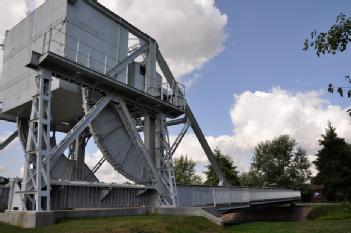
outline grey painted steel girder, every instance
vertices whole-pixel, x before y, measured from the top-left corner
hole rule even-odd
[[[182,129],[175,140],[170,149],[172,155],[173,155],[181,142],[184,137],[190,126],[190,123],[186,122],[183,127]]]
[[[230,185],[219,166],[209,145],[196,119],[191,110],[190,106],[186,103],[185,109],[186,113],[186,115],[194,132],[200,143],[208,159],[213,167],[216,174],[219,179],[220,183],[220,185]],[[157,49],[157,60],[160,67],[165,77],[169,83],[173,88],[177,88],[177,85],[171,85],[175,83],[176,83],[175,79],[171,71],[161,53],[159,49]]]
[[[18,135],[18,131],[16,131],[14,132],[1,143],[0,144],[0,150],[2,150],[12,142]]]
[[[144,44],[138,49],[132,53],[123,60],[120,62],[119,62],[109,70],[106,74],[107,75],[113,77],[117,76],[117,75],[127,67],[127,65],[137,58],[139,56],[146,52],[148,48],[148,44]]]
[[[71,130],[62,141],[51,150],[50,155],[50,164],[52,168],[62,154],[68,147],[72,143],[96,117],[110,102],[112,99],[112,95],[107,95],[109,96],[104,97],[97,102],[94,107],[92,107],[89,111]]]

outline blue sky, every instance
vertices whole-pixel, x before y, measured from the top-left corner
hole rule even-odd
[[[318,31],[325,31],[334,23],[337,15],[341,12],[351,16],[351,1],[347,0],[294,0],[216,0],[214,6],[211,0],[202,0],[208,8],[202,8],[213,12],[215,7],[219,9],[221,16],[226,15],[227,25],[223,24],[227,37],[222,52],[193,72],[187,74],[187,78],[200,77],[186,92],[188,101],[212,147],[219,146],[234,159],[241,169],[248,167],[254,144],[247,142],[254,137],[253,143],[276,136],[281,133],[291,133],[312,155],[318,148],[318,139],[328,118],[337,122],[342,136],[351,138],[351,123],[343,108],[349,106],[351,100],[326,93],[327,85],[331,82],[337,85],[345,85],[344,76],[350,74],[350,49],[342,54],[317,57],[313,50],[302,51],[304,41],[314,29]],[[206,13],[199,14],[204,17],[191,16],[191,12],[199,13],[193,1],[186,4],[177,4],[178,1],[184,2],[188,0],[175,0],[163,1],[156,5],[157,0],[142,1],[127,0],[132,7],[121,10],[124,4],[117,5],[123,0],[114,1],[101,0],[124,17],[124,12],[128,20],[135,20],[137,26],[156,37],[166,48],[169,41],[174,40],[172,45],[181,51],[166,52],[168,60],[196,47],[196,43],[212,46],[206,43],[206,35],[187,47],[182,44],[192,34],[202,34],[198,30],[207,31],[196,20],[211,24],[211,19],[206,18]],[[0,153],[0,173],[12,176],[18,174],[23,164],[23,152],[18,142]],[[204,155],[191,132],[185,139],[177,155],[187,154],[200,164],[198,172],[204,167]],[[7,25],[1,27],[1,32],[8,28],[7,19],[11,18],[12,25],[25,15],[24,0],[6,0],[10,4],[16,4],[18,15],[13,15],[13,11],[0,12],[0,25]],[[168,24],[162,25],[160,18],[178,14],[179,10],[186,15],[184,20],[166,18]],[[15,125],[0,122],[0,135],[15,130]],[[92,158],[96,160],[96,148],[90,143],[88,150]],[[272,121],[279,122],[269,130],[269,116],[278,113]],[[223,18],[215,14],[214,23],[223,22]],[[237,121],[233,122],[230,115],[234,110]],[[194,24],[193,31],[185,31],[190,24]],[[35,0],[38,6],[43,0]],[[156,19],[159,27],[154,29]],[[288,113],[278,115],[280,110]],[[146,7],[141,4],[149,4],[153,7]],[[330,101],[323,105],[319,101]],[[105,174],[114,172],[107,169]],[[310,131],[306,137],[304,130]],[[271,93],[271,98],[264,98]],[[170,130],[173,135],[177,130]],[[313,91],[319,92],[316,97]]]
[[[337,15],[341,12],[351,15],[351,1],[345,0],[330,1],[324,0],[311,0],[307,1],[301,0],[267,0],[263,1],[255,0],[217,0],[216,3],[220,10],[228,16],[228,24],[226,29],[228,36],[224,51],[211,61],[205,65],[201,71],[201,78],[187,93],[188,99],[206,135],[232,134],[233,126],[228,113],[234,101],[233,95],[248,91],[269,91],[274,86],[279,86],[284,89],[293,91],[324,90],[331,81],[336,84],[345,85],[344,76],[351,73],[350,66],[351,59],[350,52],[334,55],[328,55],[318,58],[312,50],[306,52],[302,50],[304,41],[314,29],[318,31],[325,31],[334,23]],[[335,95],[325,94],[325,98],[333,103],[345,106],[350,104],[348,98],[342,99]]]

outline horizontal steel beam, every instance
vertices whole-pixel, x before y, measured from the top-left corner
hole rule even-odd
[[[185,115],[185,117],[172,120],[167,121],[167,126],[173,126],[186,123],[187,122],[187,118]]]
[[[173,126],[186,123],[187,122],[187,118],[185,116],[184,118],[180,118],[172,120],[167,121],[167,126]],[[143,127],[137,127],[138,132],[142,132],[144,130]]]
[[[135,104],[151,110],[164,112],[169,117],[177,117],[184,114],[184,110],[177,107],[145,92],[132,87],[129,85],[116,80],[108,76],[95,71],[68,59],[50,52],[40,57],[38,64],[40,67],[52,70],[56,78],[64,80],[80,86],[86,87],[90,89],[105,92],[117,91],[128,103]]]

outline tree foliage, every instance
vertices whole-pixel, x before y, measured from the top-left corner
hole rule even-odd
[[[328,53],[335,54],[338,52],[344,52],[347,48],[348,43],[351,41],[351,17],[347,17],[345,14],[341,13],[337,16],[336,23],[326,32],[317,33],[316,31],[311,33],[311,39],[306,39],[304,46],[304,50],[310,49],[310,47],[314,48],[318,56]]]
[[[222,154],[220,150],[220,149],[216,148],[214,151],[214,156],[218,163],[220,168],[231,185],[240,185],[239,181],[237,168],[234,164],[233,160],[227,155]],[[207,178],[204,184],[207,185],[218,185],[219,181],[219,180],[214,170],[212,165],[208,165],[206,171],[204,172]]]
[[[174,161],[174,170],[177,184],[192,185],[198,185],[202,183],[201,177],[195,174],[195,162],[186,156],[181,155],[180,158],[176,158]]]
[[[261,185],[265,182],[261,179],[263,178],[259,176],[258,175],[254,170],[251,169],[247,172],[242,172],[239,177],[241,187],[242,186],[263,186]]]
[[[298,147],[296,141],[288,135],[282,135],[270,141],[260,142],[255,148],[255,152],[251,166],[251,173],[258,177],[255,178],[252,174],[258,184],[264,186],[276,186],[303,189],[305,184],[309,181],[311,176],[310,165],[306,153],[302,148]]]
[[[328,200],[340,200],[351,199],[351,148],[349,144],[347,144],[343,138],[339,138],[336,133],[336,129],[329,122],[328,126],[322,136],[322,138],[319,142],[321,148],[316,155],[316,159],[314,163],[318,171],[318,173],[314,180],[315,183],[324,185],[326,193]]]

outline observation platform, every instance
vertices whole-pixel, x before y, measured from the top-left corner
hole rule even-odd
[[[95,90],[103,92],[110,91],[110,92],[117,91],[120,95],[124,97],[127,103],[131,103],[134,105],[138,105],[148,109],[165,113],[169,118],[175,118],[185,113],[185,105],[178,106],[169,102],[162,100],[160,96],[158,97],[153,96],[143,91],[139,90],[119,81],[85,66],[73,61],[70,59],[59,55],[52,52],[48,52],[39,57],[34,51],[32,62],[28,66],[35,66],[45,68],[55,72],[56,77],[60,79],[70,81],[71,83],[75,83],[80,86],[91,88]]]

